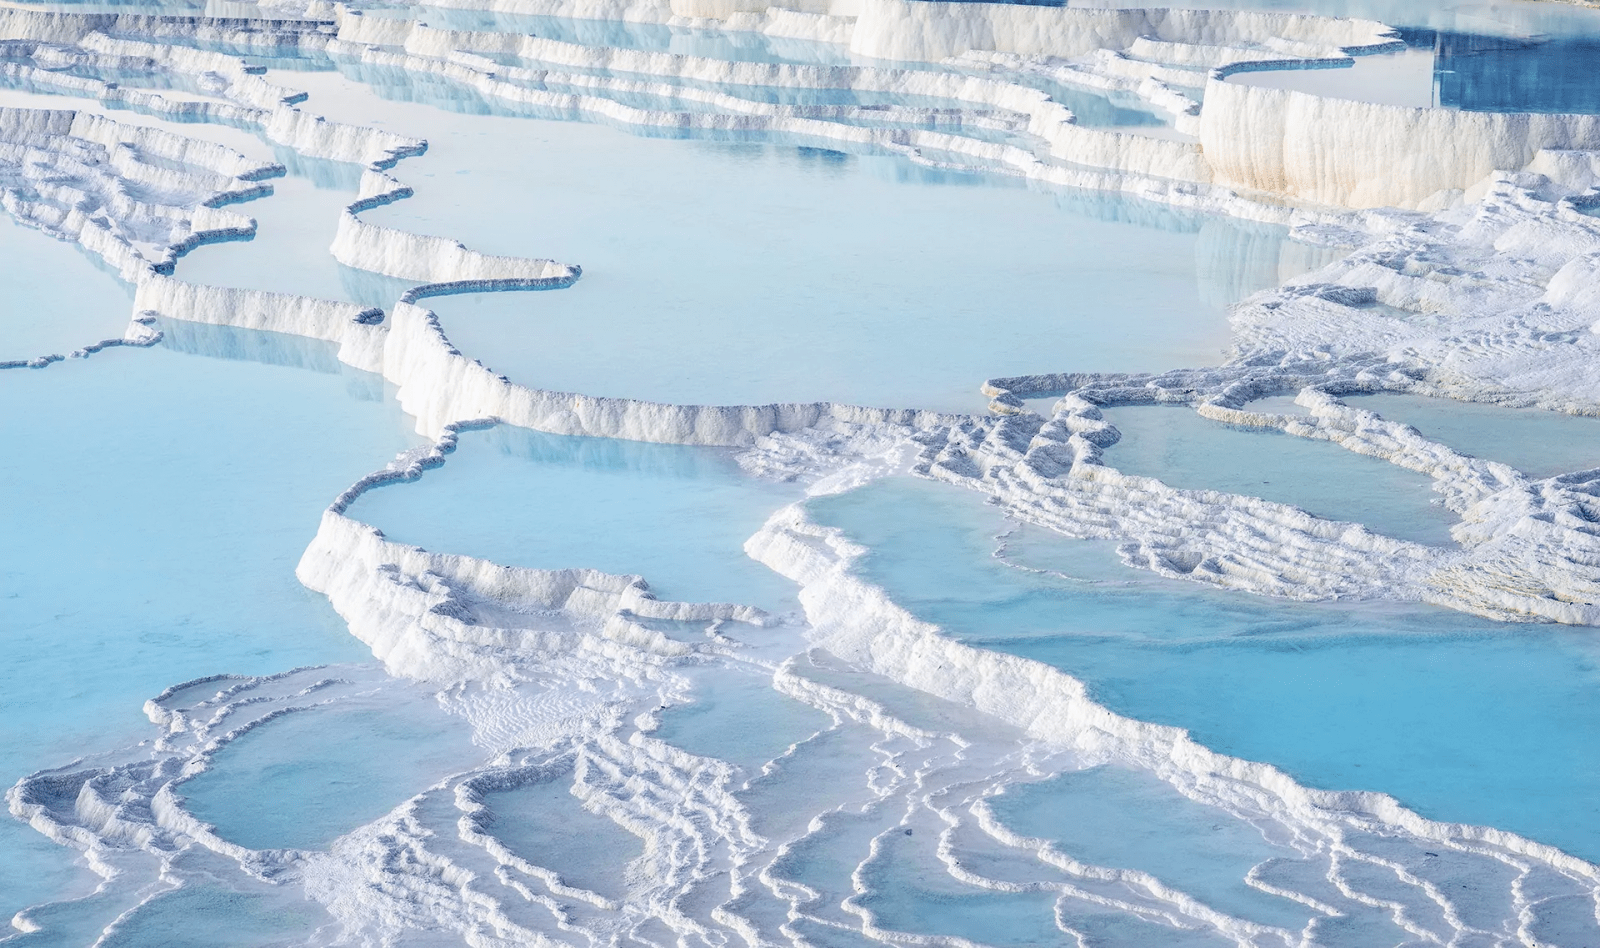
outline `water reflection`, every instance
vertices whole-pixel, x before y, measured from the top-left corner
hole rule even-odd
[[[1412,30],[1410,41],[1430,42],[1435,53],[1434,76],[1439,105],[1468,111],[1600,114],[1600,40],[1589,38],[1559,38],[1521,39],[1473,34]]]

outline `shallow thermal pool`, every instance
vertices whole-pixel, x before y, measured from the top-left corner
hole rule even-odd
[[[1268,70],[1240,72],[1225,80],[1242,85],[1293,90],[1334,98],[1413,108],[1427,108],[1440,105],[1436,91],[1434,51],[1430,48],[1407,48],[1396,52],[1357,57],[1349,65],[1336,68]]]
[[[485,252],[550,258],[581,265],[585,275],[567,291],[468,295],[430,300],[454,345],[517,382],[545,389],[679,403],[738,404],[826,400],[883,407],[982,410],[978,386],[987,378],[1063,369],[1126,370],[1216,364],[1228,346],[1227,304],[1318,262],[1276,228],[1178,211],[1114,195],[1040,192],[1009,179],[928,170],[896,158],[778,145],[659,140],[592,125],[455,113],[420,103],[388,101],[334,73],[285,75],[282,81],[312,89],[312,108],[337,99],[334,107],[429,140],[430,151],[395,170],[418,195],[363,215],[368,220],[419,232],[449,235]]]
[[[1215,807],[1196,802],[1149,773],[1115,765],[1104,765],[1063,773],[1042,782],[1016,784],[989,801],[997,820],[1016,834],[1048,840],[1062,852],[1083,862],[1147,872],[1225,912],[1292,928],[1303,927],[1310,914],[1304,906],[1249,886],[1244,880],[1252,868],[1272,859],[1293,858],[1293,849],[1268,842],[1256,828]]]
[[[1512,627],[1429,607],[1287,603],[1216,591],[1106,564],[1113,553],[1103,544],[1084,547],[1026,526],[1013,556],[995,559],[996,535],[1013,528],[975,494],[921,479],[890,479],[850,493],[808,501],[813,517],[871,548],[858,569],[901,605],[967,643],[1046,662],[1086,682],[1096,700],[1130,717],[1185,727],[1205,746],[1237,757],[1273,763],[1313,787],[1383,790],[1430,818],[1504,827],[1590,859],[1600,856],[1600,769],[1584,748],[1600,735],[1600,654],[1588,633],[1556,627]],[[1045,573],[1012,568],[1012,560]]]
[[[1095,701],[1127,717],[1070,746],[828,653],[833,629],[805,624],[826,606],[744,552],[744,543],[805,488],[751,477],[728,450],[543,434],[502,424],[467,430],[440,468],[364,493],[347,511],[400,543],[512,565],[641,575],[661,599],[757,604],[782,621],[652,620],[571,599],[562,613],[507,603],[514,630],[458,619],[448,598],[405,615],[436,577],[388,562],[328,586],[345,613],[421,629],[394,665],[438,680],[391,678],[294,570],[329,501],[419,439],[383,379],[342,366],[332,344],[165,319],[161,345],[0,375],[3,494],[30,499],[1,509],[0,630],[11,660],[0,679],[0,788],[43,766],[136,768],[187,751],[178,801],[228,845],[124,855],[129,871],[104,894],[40,910],[34,944],[209,945],[346,940],[665,943],[742,931],[797,933],[824,947],[953,935],[986,944],[1221,945],[1401,943],[1406,912],[1336,890],[1398,892],[1397,874],[1327,850],[1305,812],[1259,824],[1198,797],[1221,786],[1292,809],[1301,788],[1257,780],[1246,761],[1265,761],[1312,788],[1383,791],[1426,818],[1493,826],[1600,859],[1600,655],[1588,631],[1491,623],[1419,604],[1280,603],[1125,568],[1112,541],[1074,541],[1005,519],[975,493],[904,476],[804,502],[806,512],[866,547],[857,574],[948,635],[1048,684],[1073,675]],[[391,170],[416,196],[362,214],[367,221],[460,240],[474,250],[579,263],[584,277],[568,290],[441,297],[428,301],[459,351],[530,387],[700,405],[812,401],[980,412],[982,380],[1028,373],[1197,367],[1228,358],[1228,305],[1338,254],[1288,241],[1287,231],[1103,194],[1051,191],[1001,176],[933,169],[896,154],[522,118],[448,82],[340,60],[338,73],[271,70],[267,79],[311,91],[308,110],[429,140],[429,150]],[[1261,496],[1408,540],[1447,545],[1452,521],[1424,477],[1327,443],[1212,423],[1189,410],[1129,406],[1105,412],[1123,434],[1105,463],[1173,485]],[[271,197],[235,206],[261,223],[255,239],[198,248],[178,263],[179,279],[391,305],[405,283],[341,268],[327,251],[357,167],[307,159],[234,128],[195,128],[277,154],[290,170]],[[1481,42],[1495,33],[1455,6],[1445,20],[1416,11],[1413,48],[1342,71],[1240,77],[1455,108],[1554,108],[1589,88],[1565,67],[1511,69],[1587,48],[1575,33],[1542,45]],[[2,361],[73,349],[123,331],[127,294],[68,246],[0,224],[0,249],[51,280],[6,283]],[[1588,420],[1384,396],[1354,400],[1465,450],[1545,473],[1592,464]],[[537,32],[560,40],[755,62],[849,63],[846,48],[729,31],[427,9],[403,11],[443,27]],[[71,855],[14,819],[0,824],[0,914],[90,892]],[[1572,914],[1527,905],[1498,862],[1464,877],[1486,895],[1459,908],[1487,930],[1582,945],[1538,926],[1567,917],[1586,939],[1594,929],[1592,893],[1560,891]],[[1363,797],[1338,829],[1356,857],[1430,845]],[[1167,131],[1168,121],[1128,97],[1057,87],[1085,124]],[[1143,722],[1175,726],[1234,762],[1223,778],[1142,743]],[[895,94],[741,87],[753,102],[880,104]],[[148,705],[148,717],[194,713],[158,747],[141,702],[184,680],[224,672],[264,677],[196,681]],[[1278,882],[1342,906],[1305,928],[1317,908],[1267,890]],[[973,121],[969,141],[1021,140],[1016,127]],[[891,667],[898,629],[884,627],[871,660]],[[61,818],[91,824],[99,812],[62,795]],[[4,92],[0,101],[61,106],[68,98]],[[659,90],[614,93],[635,106],[673,100]],[[1253,924],[1284,932],[1230,941]],[[842,423],[825,438],[876,434]],[[127,789],[129,814],[154,811]],[[309,52],[292,67],[333,66]]]
[[[1105,463],[1124,472],[1157,478],[1172,487],[1217,490],[1291,504],[1324,518],[1362,523],[1374,532],[1434,545],[1450,543],[1449,528],[1457,519],[1435,499],[1430,478],[1374,458],[1358,455],[1329,442],[1297,437],[1271,429],[1240,428],[1209,420],[1189,409],[1162,406],[1108,408],[1103,415],[1122,433],[1122,440],[1105,451]]]
[[[1415,426],[1422,435],[1468,455],[1506,463],[1535,478],[1600,467],[1600,419],[1529,408],[1518,409],[1409,395],[1386,394],[1366,396],[1347,396],[1343,399],[1351,406],[1371,410],[1387,419]]]
[[[210,770],[181,786],[187,810],[214,827],[224,839],[254,849],[325,849],[338,837],[388,812],[391,808],[449,775],[476,765],[483,755],[471,742],[470,730],[463,720],[446,715],[427,692],[396,683],[378,690],[383,700],[366,703],[356,700],[283,716],[256,728],[218,752]],[[330,676],[341,673],[338,667],[327,670]]]
[[[781,612],[795,609],[793,586],[745,556],[741,547],[775,509],[799,497],[797,489],[745,477],[726,450],[546,434],[503,425],[488,430],[464,432],[445,465],[416,482],[368,491],[349,508],[349,516],[379,526],[390,538],[439,552],[465,554],[507,565],[547,568],[582,567],[644,576],[658,597],[676,600],[750,603]]]
[[[751,31],[736,32],[643,22],[628,22],[429,6],[411,7],[407,14],[440,29],[525,33],[566,43],[702,57],[738,62],[848,64],[852,59],[844,46],[775,37]]]
[[[149,727],[140,710],[144,700],[178,681],[221,672],[262,674],[309,663],[371,660],[322,598],[299,586],[293,569],[330,499],[385,458],[417,442],[378,378],[331,363],[332,372],[307,371],[288,354],[331,347],[297,338],[204,326],[211,340],[250,338],[254,344],[202,346],[191,336],[187,352],[165,347],[112,350],[38,370],[0,371],[0,438],[28,449],[0,457],[0,482],[6,496],[33,498],[0,508],[0,534],[28,541],[0,544],[0,574],[7,577],[0,618],[8,654],[0,696],[0,766],[6,786],[28,772],[145,738]],[[41,839],[21,823],[0,821],[0,915],[49,895],[56,881],[32,863],[11,858]],[[279,364],[208,357],[202,353],[274,350]],[[69,852],[56,848],[48,862],[69,863]]]
[[[566,291],[537,294],[489,294],[432,301],[453,343],[515,380],[540,388],[682,403],[747,404],[819,400],[887,407],[976,410],[984,403],[976,388],[985,378],[1035,373],[1052,364],[1108,371],[1216,363],[1227,343],[1225,305],[1238,280],[1206,268],[1217,261],[1202,245],[1231,227],[1105,198],[1061,199],[976,178],[911,172],[896,161],[755,146],[737,147],[643,141],[635,147],[659,154],[613,172],[631,187],[580,198],[578,182],[551,201],[586,203],[543,211],[540,218],[557,223],[543,253],[584,265],[584,279]],[[605,204],[660,200],[662,194],[677,194],[683,202],[620,232],[606,225]],[[559,125],[547,131],[553,140],[621,133]],[[418,203],[410,227],[442,231]],[[821,206],[851,208],[847,217],[815,210]],[[561,145],[548,140],[542,154],[554,156]],[[946,219],[963,221],[959,232],[941,226]],[[605,149],[612,161],[634,149]],[[1278,238],[1261,227],[1261,244]]]
[[[234,211],[251,216],[258,224],[253,238],[200,246],[179,261],[173,274],[180,280],[207,285],[244,288],[354,302],[388,309],[411,283],[340,265],[329,252],[342,210],[355,199],[361,169],[357,165],[301,160],[295,174],[270,180],[272,195],[231,206]]]
[[[651,732],[652,736],[698,755],[724,760],[743,769],[746,779],[760,775],[764,764],[783,756],[791,746],[801,743],[832,724],[829,718],[815,709],[774,691],[770,675],[731,673],[725,669],[716,669],[694,677],[695,692],[693,702],[670,708],[662,714],[661,726]]]
[[[569,770],[561,770],[545,779],[485,795],[484,803],[491,813],[490,831],[516,856],[558,872],[564,882],[614,899],[626,894],[624,866],[640,854],[644,842],[608,818],[589,811],[572,793],[573,778]]]
[[[131,289],[108,270],[98,270],[84,250],[7,217],[0,217],[0,257],[7,261],[0,283],[4,301],[0,313],[0,362],[30,360],[49,355],[62,355],[106,339],[121,337],[128,322],[132,300]],[[72,272],[77,278],[58,282],[44,275]]]

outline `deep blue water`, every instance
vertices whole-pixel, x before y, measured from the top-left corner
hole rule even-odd
[[[1438,105],[1467,111],[1600,114],[1600,38],[1537,37],[1519,38],[1425,29],[1409,29],[1401,32],[1409,46],[1433,49],[1435,83]]]

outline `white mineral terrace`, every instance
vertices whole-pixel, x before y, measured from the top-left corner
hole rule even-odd
[[[1280,766],[1224,754],[1180,728],[1118,714],[1087,683],[1045,663],[960,642],[861,576],[869,550],[794,504],[775,511],[743,549],[798,588],[799,612],[659,598],[645,577],[582,567],[534,569],[404,543],[357,519],[362,495],[441,475],[468,432],[491,427],[709,449],[733,455],[745,477],[792,482],[807,498],[838,494],[890,475],[920,475],[981,493],[1012,519],[1082,540],[1114,541],[1122,563],[1203,590],[1288,600],[1423,604],[1504,623],[1600,626],[1600,470],[1539,477],[1449,448],[1346,397],[1389,392],[1592,416],[1600,408],[1600,177],[1600,116],[1402,108],[1237,83],[1240,71],[1336,67],[1401,47],[1397,32],[1375,21],[1250,11],[1080,8],[907,0],[671,0],[452,0],[433,9],[630,25],[834,48],[836,63],[758,61],[555,39],[530,30],[434,28],[423,12],[261,2],[252,19],[0,8],[0,203],[15,220],[77,246],[133,287],[127,332],[64,352],[23,353],[0,369],[86,370],[200,325],[319,340],[351,368],[378,375],[424,440],[329,500],[296,572],[380,663],[181,682],[147,701],[148,741],[44,762],[7,793],[10,814],[78,856],[98,875],[80,910],[99,919],[82,943],[114,944],[177,892],[234,886],[269,916],[313,902],[327,911],[291,941],[319,944],[630,945],[1033,944],[1000,921],[971,931],[914,929],[906,914],[940,925],[938,885],[960,886],[975,913],[1042,904],[1048,937],[1064,945],[1594,945],[1600,868],[1557,846],[1503,829],[1429,818],[1380,790],[1308,787]],[[447,294],[582,288],[584,261],[487,254],[460,240],[370,222],[365,215],[428,188],[405,164],[429,146],[402,129],[329,121],[281,70],[268,82],[258,61],[275,57],[462,90],[503,114],[604,124],[643,135],[756,140],[1134,197],[1174,208],[1287,226],[1294,241],[1344,251],[1335,262],[1250,297],[1231,311],[1232,350],[1220,365],[1146,374],[1106,374],[1061,352],[1055,374],[971,380],[992,402],[984,415],[822,402],[754,405],[669,404],[544,389],[485,367],[491,354],[459,349],[428,300]],[[247,847],[186,803],[283,719],[434,713],[463,724],[439,774],[322,848]],[[1247,495],[1183,488],[1119,471],[1104,406],[1182,405],[1211,420],[1329,444],[1425,475],[1454,521],[1451,545],[1424,545]],[[1280,914],[1231,911],[1151,871],[1094,864],[1005,825],[994,802],[1017,787],[1102,765],[1138,773],[1281,851],[1235,882],[1282,905]],[[297,160],[359,166],[359,189],[339,216],[329,255],[341,266],[411,286],[385,307],[184,281],[181,257],[255,232],[250,206]],[[718,688],[757,695],[725,715],[769,713],[795,727],[754,767],[689,752],[661,735]],[[517,796],[569,783],[573,820],[600,818],[631,855],[597,871],[599,845],[531,855],[506,841]],[[1136,100],[1167,125],[1092,128],[1038,87],[1040,80]],[[17,912],[18,944],[72,943],[61,902]],[[252,158],[201,133],[212,124],[252,134],[283,160]]]

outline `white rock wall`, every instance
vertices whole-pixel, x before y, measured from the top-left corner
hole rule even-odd
[[[1521,170],[1543,149],[1600,148],[1600,116],[1475,113],[1438,108],[1411,108],[1333,99],[1295,91],[1253,87],[1214,78],[1208,85],[1201,117],[1201,145],[1218,183],[1287,195],[1298,200],[1357,207],[1413,206],[1441,189],[1466,189],[1496,170]]]

